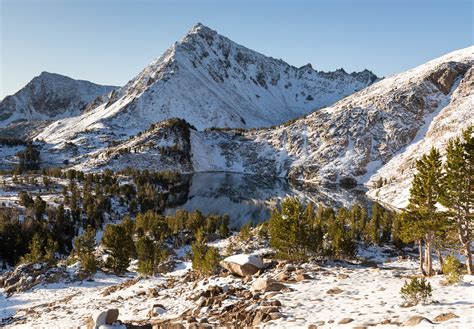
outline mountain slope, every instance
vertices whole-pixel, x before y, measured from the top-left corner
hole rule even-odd
[[[423,154],[428,153],[431,147],[435,147],[440,150],[444,157],[447,143],[450,139],[459,136],[461,131],[469,125],[474,125],[474,69],[472,66],[460,82],[458,87],[452,93],[451,102],[445,107],[434,117],[432,121],[428,121],[419,131],[413,142],[394,157],[372,176],[368,184],[370,187],[369,195],[375,199],[379,199],[396,207],[402,208],[407,205],[410,185],[415,172],[416,162]],[[383,182],[382,186],[378,185]]]
[[[75,80],[68,77],[53,73],[43,72],[33,79],[23,88],[13,95],[5,97],[0,104],[0,127],[4,127],[11,123],[16,121],[33,120],[49,120],[63,118],[78,115],[85,109],[87,105],[98,97],[106,94],[117,88],[112,86],[104,86],[81,80]]]
[[[209,127],[241,127],[245,128],[266,127],[294,119],[315,109],[327,106],[344,97],[369,85],[378,78],[369,71],[349,74],[341,70],[329,73],[314,71],[310,65],[299,68],[291,66],[281,60],[270,58],[235,43],[201,24],[197,24],[181,41],[176,43],[122,88],[112,95],[111,99],[87,113],[52,126],[38,137],[54,144],[57,140],[74,139],[85,130],[96,130],[98,134],[111,134],[116,139],[124,138],[121,134],[132,135],[144,130],[154,123],[174,117],[185,119],[199,130]]]
[[[201,131],[190,129],[185,138],[183,133],[178,139],[190,149],[192,154],[192,167],[184,171],[229,171],[291,177],[299,180],[373,184],[373,180],[381,175],[388,178],[392,173],[402,182],[408,182],[413,171],[413,159],[421,155],[430,145],[443,146],[448,138],[460,132],[462,128],[474,123],[474,92],[472,68],[474,63],[473,47],[454,52],[413,69],[378,82],[338,102],[332,106],[313,113],[288,125],[270,129],[263,129],[246,132],[217,130]],[[100,162],[102,166],[118,167],[122,166],[119,153],[112,162],[104,155]],[[81,168],[92,169],[97,165],[87,160]],[[141,166],[138,157],[136,161],[127,165]],[[158,128],[162,136],[166,136],[165,128]],[[381,172],[370,180],[377,170]]]

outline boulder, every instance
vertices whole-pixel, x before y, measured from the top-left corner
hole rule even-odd
[[[154,304],[151,309],[148,313],[148,315],[150,318],[155,317],[161,315],[166,312],[166,308],[161,304]]]
[[[116,320],[117,322],[119,313],[118,309],[110,309],[106,311],[101,311],[96,313],[87,319],[86,326],[89,329],[93,329],[101,327],[99,326],[112,325]]]
[[[440,314],[433,319],[433,321],[438,322],[442,322],[447,321],[454,318],[458,318],[460,317],[451,312],[447,313],[444,313]]]
[[[272,291],[279,291],[287,287],[283,284],[278,282],[272,279],[266,278],[259,278],[252,284],[251,289],[253,291],[261,291],[265,292]]]
[[[232,274],[244,277],[253,275],[265,267],[262,259],[258,257],[253,255],[241,254],[237,254],[226,258],[220,262],[221,266],[231,272]]]
[[[176,261],[173,259],[169,259],[165,261],[159,263],[156,269],[156,272],[161,273],[168,273],[173,271],[176,267]]]
[[[107,325],[111,325],[112,324],[116,321],[118,320],[119,310],[117,309],[109,309],[107,312],[105,322]]]
[[[430,320],[422,316],[417,315],[411,317],[404,322],[403,322],[402,326],[415,326],[425,321],[428,323],[432,324],[434,323]]]

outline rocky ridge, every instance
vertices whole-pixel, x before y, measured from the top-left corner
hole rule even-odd
[[[210,171],[226,171],[285,177],[306,181],[344,182],[350,185],[362,183],[375,188],[375,180],[381,177],[407,185],[413,172],[414,161],[409,159],[418,157],[432,145],[443,148],[449,138],[459,133],[462,128],[474,123],[473,108],[473,47],[454,52],[413,69],[378,82],[328,107],[288,124],[271,129],[262,129],[249,131],[216,129],[201,131],[190,129],[189,135],[173,136],[185,144],[190,143],[192,167],[187,160],[185,171],[203,172]],[[112,163],[107,156],[100,155],[100,165],[113,168],[122,167],[119,155]],[[78,167],[89,170],[96,166],[95,160],[89,160]],[[140,166],[139,160],[133,165]]]
[[[33,79],[23,88],[13,95],[5,97],[0,104],[0,128],[5,127],[12,123],[22,121],[55,120],[77,115],[85,111],[90,103],[94,104],[107,98],[107,94],[119,87],[111,86],[104,86],[81,80],[76,80],[59,74],[44,72]]]
[[[202,24],[197,24],[187,34],[124,86],[112,94],[108,100],[79,116],[53,124],[37,137],[51,143],[57,143],[64,139],[74,142],[82,132],[91,130],[115,140],[120,140],[149,128],[151,124],[175,117],[184,119],[199,130],[211,127],[223,127],[244,128],[267,127],[285,122],[331,104],[340,99],[362,89],[379,79],[368,70],[348,74],[343,69],[332,72],[322,72],[314,70],[310,65],[297,68],[277,59],[271,58],[239,45]]]

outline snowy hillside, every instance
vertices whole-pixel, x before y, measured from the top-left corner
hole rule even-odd
[[[112,95],[111,99],[83,115],[53,124],[38,137],[52,143],[66,139],[72,140],[85,130],[94,130],[99,134],[111,136],[116,139],[122,139],[126,135],[133,135],[148,128],[151,124],[174,117],[185,119],[199,130],[209,127],[240,127],[247,128],[272,126],[299,117],[316,109],[327,106],[344,97],[364,88],[377,80],[376,76],[367,70],[362,72],[349,74],[342,70],[326,73],[313,70],[310,65],[298,68],[289,65],[281,60],[270,58],[235,43],[201,24],[197,24],[182,40],[176,43],[122,88]]]
[[[49,120],[63,118],[78,115],[86,109],[87,105],[98,97],[106,94],[117,88],[112,86],[104,86],[81,80],[75,80],[68,77],[53,73],[43,72],[33,79],[23,88],[15,94],[4,98],[0,104],[0,127],[4,127],[13,122],[27,120]]]
[[[368,183],[374,173],[381,168],[381,175],[389,179],[393,173],[405,185],[411,176],[413,161],[406,160],[419,156],[432,145],[443,146],[449,138],[474,122],[473,107],[473,87],[472,66],[474,62],[473,46],[449,54],[408,71],[383,80],[338,102],[332,106],[316,112],[289,125],[246,132],[235,130],[213,130],[201,131],[190,129],[185,138],[183,133],[178,139],[190,149],[192,154],[192,169],[187,158],[186,171],[229,171],[288,177],[309,181],[325,181],[353,183]],[[128,165],[141,166],[140,157],[132,162],[121,163],[120,155],[114,156],[113,161],[103,154],[100,164],[115,168]],[[81,168],[92,169],[97,165],[88,160]]]
[[[401,208],[407,206],[410,185],[415,171],[416,159],[419,159],[423,154],[428,153],[431,147],[435,147],[440,150],[442,155],[445,155],[445,150],[447,143],[451,138],[459,136],[462,129],[474,124],[474,68],[471,67],[464,77],[459,83],[458,87],[452,91],[451,100],[448,104],[437,113],[434,113],[432,120],[426,120],[422,128],[418,131],[417,135],[410,145],[401,151],[379,170],[375,174],[368,183],[372,188],[368,195],[375,199],[379,199],[396,207]],[[376,189],[376,182],[382,179],[388,182]]]

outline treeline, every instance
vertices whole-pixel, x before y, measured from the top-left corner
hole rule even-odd
[[[332,208],[325,207],[321,204],[316,207],[310,202],[305,205],[296,198],[287,198],[282,202],[281,210],[274,210],[266,227],[270,240],[270,244],[277,252],[277,257],[292,260],[304,260],[311,257],[353,258],[356,254],[359,243],[366,245],[381,245],[391,243],[400,248],[402,247],[400,218],[393,212],[382,207],[375,202],[371,208],[371,217],[365,208],[357,204],[348,209],[343,207],[336,211]]]
[[[139,213],[134,220],[126,216],[121,223],[116,225],[108,224],[105,228],[101,241],[101,245],[108,255],[103,265],[105,269],[118,274],[124,273],[129,266],[131,259],[138,259],[138,272],[145,274],[154,274],[160,271],[160,265],[175,249],[191,243],[193,244],[193,263],[198,263],[204,266],[209,263],[207,254],[209,250],[213,250],[204,243],[209,239],[224,238],[228,236],[229,232],[228,226],[229,222],[229,216],[210,215],[205,217],[200,211],[186,212],[179,209],[174,215],[164,216],[151,211],[144,213]],[[95,231],[90,227],[77,240],[76,255],[81,261],[82,270],[90,274],[94,273],[97,266],[94,254],[95,238]],[[212,264],[217,265],[218,253]]]
[[[461,252],[466,258],[467,273],[473,274],[471,249],[474,224],[474,145],[473,126],[462,132],[462,137],[452,139],[448,142],[446,150],[446,159],[443,163],[440,153],[434,148],[416,162],[416,170],[410,191],[409,204],[402,212],[396,213],[384,209],[377,204],[373,204],[370,219],[365,210],[356,204],[350,209],[341,208],[337,212],[321,205],[315,210],[311,202],[305,206],[296,199],[285,199],[280,210],[274,211],[268,224],[268,231],[271,246],[277,251],[279,257],[299,260],[315,256],[335,257],[342,258],[355,256],[357,245],[379,245],[390,243],[400,248],[407,244],[417,244],[419,252],[420,270],[424,275],[434,275],[432,255],[436,253],[440,263],[440,272],[446,271],[451,265],[444,264],[443,257],[445,253]]]
[[[21,203],[27,206],[24,216],[10,208],[1,209],[0,214],[0,257],[3,261],[3,265],[15,265],[22,257],[27,260],[32,258],[41,259],[48,257],[53,259],[55,253],[67,254],[71,251],[72,247],[71,241],[77,232],[77,226],[75,226],[71,219],[70,211],[64,209],[64,206],[54,207],[48,206],[39,196],[34,199],[26,196],[27,194],[23,193]],[[35,255],[30,257],[28,254]]]
[[[39,244],[45,248],[47,240],[53,240],[57,245],[57,252],[61,254],[69,254],[73,248],[71,242],[80,230],[89,227],[95,230],[102,229],[106,219],[115,220],[121,220],[123,215],[116,210],[118,206],[122,207],[121,212],[129,212],[133,217],[140,212],[144,213],[150,210],[160,214],[165,208],[170,190],[187,189],[182,184],[182,177],[179,173],[167,172],[160,173],[128,169],[118,174],[106,169],[103,173],[85,173],[74,170],[42,169],[43,177],[32,177],[14,176],[13,182],[18,184],[26,182],[40,187],[41,179],[45,190],[55,191],[62,186],[54,184],[54,178],[68,179],[68,183],[61,188],[62,200],[56,199],[54,204],[48,204],[39,196],[35,196],[25,191],[20,192],[18,196],[19,204],[25,208],[22,214],[9,208],[0,208],[0,258],[10,265],[15,265],[27,252],[36,232],[39,236],[36,240],[43,241]]]
[[[31,142],[20,139],[12,137],[0,137],[0,145],[12,147],[17,146],[25,146],[29,144]]]
[[[24,150],[20,151],[15,154],[19,160],[19,164],[15,166],[12,170],[2,170],[2,172],[16,174],[22,174],[26,172],[37,172],[40,167],[41,158],[39,149],[30,141],[26,141],[14,138],[0,138],[0,145],[4,145],[12,147],[17,146],[25,146]]]

